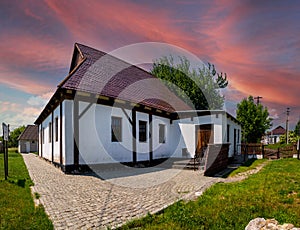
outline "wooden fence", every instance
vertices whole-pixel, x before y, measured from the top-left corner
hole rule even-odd
[[[240,146],[242,155],[243,153],[244,155],[244,159],[248,158],[249,155],[253,157],[255,155],[256,157],[260,156],[261,158],[272,159],[289,158],[293,158],[295,154],[299,160],[299,151],[297,151],[297,149],[296,145],[292,146],[290,146],[274,149],[270,149],[265,146],[266,145],[260,144],[254,144],[250,143],[252,144],[241,144]]]

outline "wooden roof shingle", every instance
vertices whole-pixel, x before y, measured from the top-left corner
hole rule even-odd
[[[19,140],[38,140],[38,126],[36,125],[28,125],[25,129],[20,135],[18,139]]]
[[[168,112],[172,112],[186,110],[190,110],[191,108],[174,94],[156,77],[144,70],[136,66],[110,55],[81,44],[76,43],[74,54],[76,53],[82,55],[81,62],[77,67],[71,65],[70,74],[59,86],[64,89],[68,89],[96,94],[126,101],[137,103]],[[72,67],[76,69],[72,74]]]

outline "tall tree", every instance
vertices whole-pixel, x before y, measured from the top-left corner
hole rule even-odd
[[[208,68],[204,66],[200,67],[196,70],[197,69],[191,69],[191,65],[189,60],[185,57],[179,57],[180,62],[175,65],[174,58],[171,56],[167,57],[163,57],[155,61],[152,68],[151,73],[161,79],[168,88],[177,95],[181,99],[192,107],[198,110],[205,109],[222,109],[224,102],[224,97],[220,94],[219,89],[227,87],[228,84],[226,72],[223,76],[223,73],[217,73],[214,65],[209,64]]]
[[[293,144],[297,142],[298,138],[297,133],[296,135],[295,131],[289,131],[288,138],[288,143],[292,143]],[[279,137],[280,138],[280,142],[281,144],[285,144],[286,142],[286,134],[284,134]]]
[[[269,113],[267,108],[262,106],[261,104],[256,105],[252,96],[249,96],[248,99],[243,99],[237,106],[237,119],[241,124],[243,132],[243,136],[244,140],[245,141],[249,143],[257,143],[260,139],[267,129],[271,127],[271,120],[269,117]]]
[[[296,135],[300,136],[300,120],[299,120],[296,126],[294,131]]]
[[[9,147],[17,147],[18,145],[18,139],[21,133],[25,130],[25,126],[21,126],[15,129],[11,132],[10,133],[8,144]]]

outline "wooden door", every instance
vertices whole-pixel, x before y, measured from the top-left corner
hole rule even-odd
[[[201,125],[197,127],[196,136],[196,157],[198,157],[202,158],[204,155],[204,153],[209,143],[213,143],[214,138],[213,133],[212,125]]]

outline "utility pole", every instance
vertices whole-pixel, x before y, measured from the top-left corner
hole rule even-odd
[[[260,102],[260,99],[264,98],[260,96],[256,96],[258,97],[253,98],[257,100],[257,106]]]
[[[287,113],[286,128],[286,144],[288,144],[288,137],[289,129],[288,131],[289,127],[288,125],[289,119],[290,108],[287,108],[286,114]]]

